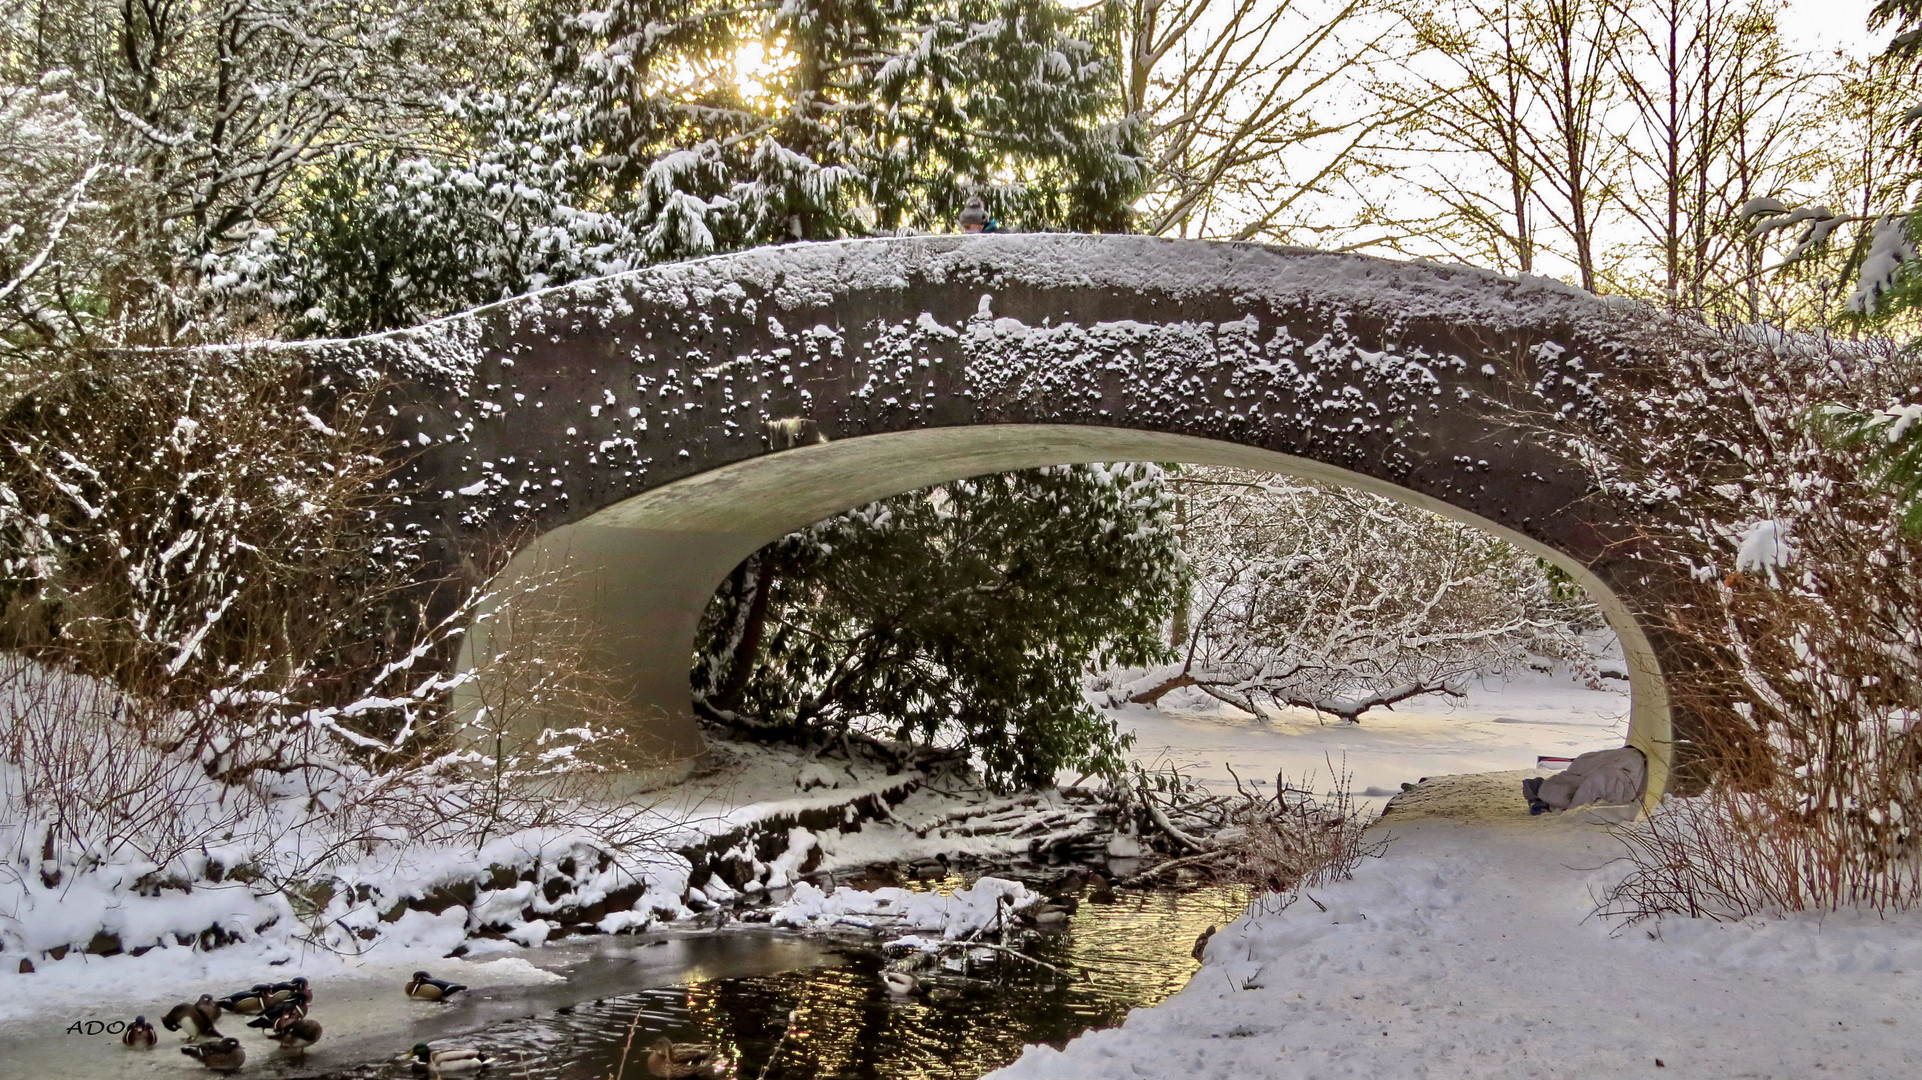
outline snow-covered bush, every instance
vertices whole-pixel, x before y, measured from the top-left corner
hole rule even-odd
[[[1459,694],[1467,680],[1510,670],[1526,662],[1563,661],[1592,683],[1598,676],[1580,632],[1599,623],[1591,605],[1550,576],[1542,564],[1485,531],[1367,493],[1226,469],[1188,468],[1173,481],[1182,501],[1181,546],[1194,580],[1189,603],[1174,625],[1175,662],[1110,682],[1110,698],[1150,704],[1176,689],[1189,688],[1257,715],[1269,707],[1302,707],[1352,722],[1368,710],[1427,694]]]
[[[1618,371],[1601,387],[1606,406],[1560,430],[1625,518],[1640,522],[1641,557],[1675,568],[1661,622],[1671,641],[1664,672],[1676,714],[1681,789],[1706,791],[1696,800],[1670,801],[1628,835],[1639,866],[1609,900],[1619,910],[1729,913],[1864,905],[1897,909],[1921,902],[1922,703],[1922,537],[1908,527],[1904,493],[1882,481],[1870,447],[1833,438],[1824,402],[1898,400],[1922,380],[1913,354],[1748,334],[1706,347],[1698,327],[1674,339],[1693,342],[1637,370]]]
[[[271,350],[102,353],[75,349],[63,370],[0,414],[0,595],[7,648],[26,648],[149,699],[187,708],[209,703],[236,717],[265,700],[314,706],[357,700],[398,642],[378,628],[386,601],[412,561],[411,544],[388,525],[380,512],[393,496],[379,488],[389,469],[363,416],[374,400],[370,391],[316,385],[292,354]]]
[[[983,194],[1007,227],[1125,229],[1130,200],[1145,179],[1128,124],[1111,119],[1119,99],[1119,68],[1096,15],[1079,14],[1054,0],[924,0],[892,5],[788,3],[768,12],[728,4],[617,0],[589,11],[543,10],[533,18],[546,47],[526,57],[537,70],[521,81],[443,97],[440,136],[430,145],[343,146],[292,190],[285,218],[215,260],[225,293],[262,301],[295,336],[344,335],[393,328],[575,278],[764,244],[931,229],[947,231],[970,193]],[[759,50],[768,70],[741,74],[733,69],[743,50]]]
[[[446,663],[470,617],[511,618],[516,607],[455,583],[417,582],[416,538],[398,527],[379,428],[368,417],[377,389],[329,385],[282,349],[83,354],[63,373],[16,401],[0,423],[0,644],[72,677],[43,686],[14,732],[18,754],[78,745],[73,738],[124,744],[129,768],[149,750],[230,786],[261,783],[354,759],[365,781],[351,804],[363,808],[391,799],[375,816],[411,822],[457,816],[409,784],[483,784],[460,798],[461,828],[477,835],[572,820],[597,773],[598,719],[611,711],[591,673],[601,670],[566,620],[537,627],[529,616],[510,647],[474,659],[486,686],[513,694],[477,714],[455,715]],[[543,731],[531,739],[488,739],[489,724],[555,695],[566,695],[583,721],[566,731]],[[108,844],[123,826],[68,816],[76,844]],[[425,614],[425,592],[441,584],[465,597],[434,623]],[[114,739],[88,726],[104,709],[117,716]],[[119,694],[110,707],[75,688],[101,685]],[[109,776],[99,776],[99,792],[124,790]],[[90,781],[34,791],[86,791]],[[545,579],[515,585],[521,593],[540,592]]]

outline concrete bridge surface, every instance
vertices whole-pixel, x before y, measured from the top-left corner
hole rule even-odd
[[[705,745],[691,711],[688,667],[698,620],[715,587],[743,557],[786,532],[875,499],[961,477],[1042,465],[1121,460],[1177,461],[1260,469],[1375,491],[1483,527],[1566,569],[1596,597],[1626,647],[1633,700],[1628,741],[1649,755],[1651,794],[1663,790],[1673,742],[1656,613],[1672,572],[1637,559],[1630,528],[1613,517],[1553,435],[1557,417],[1596,407],[1596,389],[1624,359],[1665,347],[1666,329],[1645,308],[1610,303],[1548,281],[1517,281],[1468,269],[1265,247],[1135,237],[1032,234],[891,239],[792,245],[651,268],[522,297],[406,331],[314,346],[324,362],[380,375],[394,383],[393,431],[414,450],[403,479],[416,490],[409,513],[438,540],[438,568],[500,583],[499,597],[538,580],[539,609],[571,620],[629,720],[636,763],[672,769],[697,758]],[[477,623],[460,662],[503,648],[515,624],[499,617]]]

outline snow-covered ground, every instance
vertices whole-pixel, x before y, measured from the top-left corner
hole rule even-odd
[[[1203,967],[1181,993],[1153,1008],[1136,1010],[1120,1028],[1088,1033],[1059,1050],[1034,1046],[993,1080],[1117,1080],[1121,1078],[1546,1077],[1806,1078],[1821,1075],[1881,1080],[1922,1076],[1922,916],[1755,919],[1733,925],[1681,919],[1619,927],[1591,917],[1595,892],[1619,872],[1619,847],[1603,827],[1565,818],[1527,816],[1516,793],[1519,773],[1438,780],[1444,798],[1425,799],[1434,817],[1397,808],[1375,830],[1393,838],[1386,857],[1365,863],[1355,876],[1285,906],[1271,895],[1210,940]]]
[[[1268,896],[1209,942],[1205,965],[1181,994],[1057,1050],[1036,1046],[995,1080],[1074,1080],[1081,1077],[1584,1077],[1905,1077],[1922,1074],[1922,916],[1759,919],[1733,925],[1682,919],[1623,926],[1593,917],[1597,894],[1624,870],[1606,828],[1571,816],[1528,817],[1518,787],[1537,759],[1620,745],[1626,725],[1626,692],[1586,690],[1565,677],[1536,674],[1476,689],[1463,701],[1414,701],[1345,726],[1304,715],[1253,718],[1188,698],[1119,713],[1143,763],[1177,764],[1208,784],[1273,783],[1277,772],[1327,791],[1330,764],[1348,774],[1347,789],[1379,804],[1406,782],[1437,777],[1400,801],[1372,835],[1391,839],[1384,858],[1366,861],[1354,877],[1288,903]],[[141,958],[72,956],[25,977],[0,969],[0,1018],[10,1013],[12,1053],[55,1045],[41,1030],[55,1017],[117,1015],[130,1005],[251,982],[262,960],[286,959],[274,972],[324,978],[330,1001],[366,1003],[368,1038],[410,1021],[377,1006],[416,963],[494,994],[502,1007],[574,991],[591,966],[572,967],[571,948],[526,951],[510,941],[484,943],[465,961],[438,957],[469,916],[405,916],[448,924],[442,932],[394,933],[358,959],[295,949],[272,959],[258,949],[160,949]],[[898,779],[738,746],[725,763],[652,809],[701,835],[883,791]],[[956,896],[798,888],[780,906],[781,922],[816,926],[860,921],[889,932],[946,933],[980,923],[1005,885],[991,881]],[[1006,840],[943,834],[953,799],[924,788],[854,834],[794,827],[780,863],[793,871],[811,850],[826,869]],[[1075,809],[1051,796],[994,801],[983,812],[1042,822]]]
[[[1232,787],[1230,763],[1245,784],[1273,785],[1278,771],[1298,785],[1312,777],[1314,790],[1330,791],[1330,769],[1349,773],[1348,790],[1378,810],[1401,786],[1429,776],[1533,768],[1538,756],[1572,757],[1583,752],[1620,746],[1626,738],[1629,699],[1625,683],[1610,680],[1602,690],[1590,690],[1565,675],[1528,671],[1507,682],[1493,681],[1471,687],[1464,699],[1418,698],[1393,708],[1369,711],[1355,724],[1342,724],[1300,709],[1258,720],[1190,690],[1171,693],[1158,708],[1132,705],[1115,710],[1124,731],[1135,734],[1134,758],[1148,766],[1173,764],[1208,785]]]

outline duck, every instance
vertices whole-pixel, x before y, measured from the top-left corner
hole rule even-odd
[[[451,1047],[435,1050],[425,1043],[415,1044],[409,1056],[417,1066],[425,1066],[430,1073],[436,1075],[448,1072],[470,1071],[487,1068],[492,1063],[494,1055],[487,1051],[464,1047]]]
[[[305,1018],[309,1010],[308,1003],[300,998],[292,998],[269,1007],[258,1016],[248,1022],[247,1027],[273,1030],[278,1028],[283,1021]]]
[[[148,1023],[143,1015],[135,1018],[127,1027],[122,1036],[123,1046],[139,1049],[151,1049],[156,1045],[157,1035],[152,1025]]]
[[[213,1042],[183,1046],[180,1052],[197,1060],[208,1069],[221,1072],[231,1072],[240,1068],[246,1060],[246,1054],[238,1039],[229,1036]]]
[[[906,996],[911,995],[916,991],[918,983],[913,975],[905,971],[889,969],[881,972],[881,978],[884,985],[890,993],[899,996]]]
[[[1212,937],[1217,933],[1218,927],[1211,924],[1205,931],[1198,935],[1192,950],[1192,956],[1198,962],[1203,960],[1207,946]]]
[[[1042,903],[1028,910],[1027,916],[1030,922],[1037,926],[1059,925],[1068,921],[1069,913],[1061,906],[1050,903]]]
[[[310,1005],[313,1000],[313,993],[307,978],[298,976],[290,980],[274,984],[270,988],[269,1006],[295,1000]]]
[[[256,1014],[262,1012],[271,1002],[273,988],[272,984],[258,983],[248,990],[229,995],[216,1001],[224,1011],[237,1014]]]
[[[184,1026],[191,1029],[187,1035],[188,1040],[218,1039],[222,1037],[215,1026],[221,1012],[221,1006],[208,994],[204,994],[195,1002],[177,1004],[162,1017],[162,1024],[168,1031],[182,1031]]]
[[[465,985],[433,978],[425,971],[417,971],[410,982],[405,985],[405,993],[411,998],[422,1000],[438,1001],[445,1000],[466,989]]]
[[[298,1054],[303,1053],[321,1037],[323,1029],[318,1021],[301,1016],[288,1015],[276,1024],[269,1037],[278,1043],[282,1052]]]
[[[1109,904],[1114,902],[1116,898],[1114,887],[1107,875],[1097,870],[1090,875],[1090,888],[1087,899],[1092,903],[1099,904]]]
[[[705,1044],[674,1043],[665,1035],[655,1041],[647,1060],[649,1073],[664,1080],[683,1080],[687,1078],[719,1078],[727,1064],[726,1059],[716,1053],[713,1047]]]

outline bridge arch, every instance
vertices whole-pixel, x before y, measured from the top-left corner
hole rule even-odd
[[[782,534],[858,504],[960,477],[1049,464],[1131,460],[1183,461],[1264,470],[1373,490],[1487,529],[1568,570],[1598,601],[1626,647],[1632,693],[1629,741],[1649,756],[1651,798],[1664,788],[1674,742],[1656,621],[1668,572],[1637,558],[1631,522],[1616,521],[1555,434],[1556,418],[1600,408],[1596,384],[1669,342],[1648,314],[1545,281],[1512,280],[1468,269],[1262,247],[1128,237],[990,235],[797,245],[652,268],[516,299],[409,331],[322,346],[327,357],[391,381],[394,433],[414,450],[407,467],[414,523],[439,538],[439,565],[507,583],[554,566],[569,572],[545,599],[598,627],[635,734],[668,762],[690,762],[702,749],[687,677],[696,625],[716,585],[745,555]],[[477,623],[464,655],[505,628]],[[533,527],[502,566],[515,523]]]

